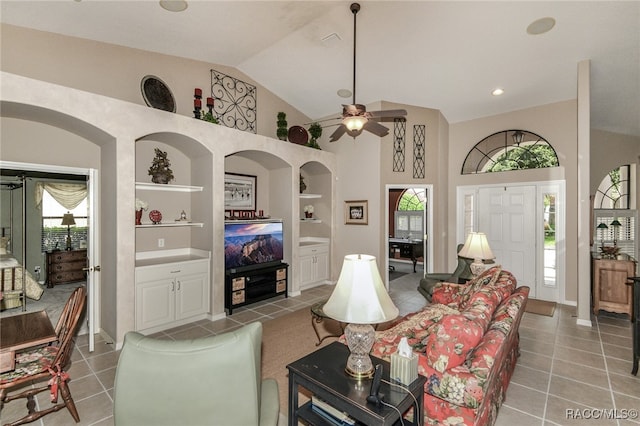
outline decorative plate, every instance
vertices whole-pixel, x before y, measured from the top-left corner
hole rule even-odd
[[[293,143],[297,144],[304,145],[308,142],[308,134],[307,130],[300,126],[291,126],[288,131],[288,140]]]
[[[152,210],[149,214],[149,217],[153,224],[158,224],[160,223],[162,219],[162,215],[160,211],[156,210]]]
[[[146,104],[154,108],[172,112],[176,112],[176,104],[172,93],[166,84],[156,76],[148,75],[141,80],[141,91]]]

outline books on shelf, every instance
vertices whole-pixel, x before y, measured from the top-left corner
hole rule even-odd
[[[337,426],[351,426],[355,425],[356,421],[345,413],[340,411],[339,410],[320,399],[315,396],[312,396],[312,403],[311,407],[313,411],[324,418],[331,423]]]

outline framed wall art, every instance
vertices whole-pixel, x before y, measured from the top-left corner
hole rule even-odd
[[[256,206],[257,180],[256,176],[250,175],[230,173],[225,173],[224,184],[224,210],[249,210],[256,211]]]
[[[368,225],[368,200],[352,200],[350,201],[345,201],[345,224],[362,225]]]

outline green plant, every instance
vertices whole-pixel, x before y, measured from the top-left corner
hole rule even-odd
[[[155,148],[155,156],[152,162],[152,164],[148,170],[148,174],[152,177],[152,182],[157,183],[167,183],[174,179],[174,176],[170,167],[170,162],[167,157],[167,152],[164,152],[158,148]]]
[[[307,144],[307,146],[317,149],[320,149],[320,147],[316,140],[321,137],[322,133],[322,128],[319,123],[315,122],[310,125],[310,126],[308,130],[310,135],[311,135],[311,138]]]
[[[286,114],[283,112],[278,112],[277,117],[277,132],[276,132],[278,139],[287,141],[288,131],[287,127]]]
[[[216,124],[219,124],[217,117],[215,117],[211,112],[207,112],[202,115],[202,120],[205,121]]]

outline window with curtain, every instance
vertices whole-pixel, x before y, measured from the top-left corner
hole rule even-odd
[[[36,205],[42,210],[42,227],[41,248],[43,252],[58,249],[65,250],[67,233],[71,234],[72,248],[77,249],[86,245],[88,230],[88,218],[87,193],[86,184],[70,184],[44,183],[40,182],[36,186]],[[62,225],[63,218],[66,213],[72,213],[75,224],[70,226]]]

